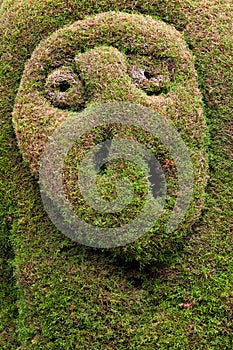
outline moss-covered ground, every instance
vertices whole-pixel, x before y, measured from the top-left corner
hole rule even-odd
[[[189,1],[101,1],[97,3],[93,1],[18,1],[4,0],[1,6],[1,96],[1,203],[0,211],[1,225],[1,277],[0,349],[9,349],[232,349],[233,294],[232,257],[232,98],[233,74],[232,41],[232,1]],[[209,161],[209,178],[204,209],[200,218],[186,237],[159,261],[142,270],[136,263],[126,263],[103,251],[98,251],[75,244],[56,230],[43,209],[37,183],[21,158],[13,129],[11,113],[25,63],[39,42],[56,29],[89,15],[113,10],[153,15],[172,25],[182,33],[195,58],[195,66],[198,73],[199,87],[203,96],[205,113],[209,129],[208,157]]]

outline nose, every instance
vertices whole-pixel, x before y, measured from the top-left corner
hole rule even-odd
[[[103,103],[115,101],[140,102],[144,99],[142,92],[134,85],[127,71],[127,64],[125,56],[116,48],[109,46],[100,46],[84,53],[77,55],[75,59],[76,66],[84,83],[87,96],[87,101],[86,106],[98,103]]]

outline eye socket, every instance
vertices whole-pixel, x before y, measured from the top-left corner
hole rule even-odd
[[[50,101],[53,106],[63,109],[81,110],[84,106],[85,96],[85,92],[82,80],[79,76],[74,70],[72,66],[63,66],[56,69],[49,74],[46,81],[45,86],[45,97]]]
[[[153,76],[150,72],[146,71],[145,70],[144,75],[146,78],[147,79],[151,79]]]
[[[66,81],[62,82],[59,86],[60,93],[61,92],[65,92],[70,89],[71,86],[69,82]]]
[[[174,80],[176,73],[176,66],[171,57],[157,57],[141,55],[127,55],[128,63],[128,73],[136,87],[142,90],[149,96],[158,95],[162,93],[165,94],[169,92],[171,84]]]
[[[137,65],[131,65],[128,70],[128,74],[131,76],[132,80],[137,88],[144,90],[149,96],[154,95],[158,95],[162,93],[167,93],[169,89],[169,86],[171,82],[171,78],[167,72],[163,72],[160,74],[158,70],[153,71],[153,69],[144,68]]]

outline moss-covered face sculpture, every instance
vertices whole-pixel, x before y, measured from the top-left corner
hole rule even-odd
[[[119,101],[147,107],[158,115],[169,119],[180,135],[188,148],[193,167],[193,198],[182,223],[170,236],[165,233],[166,221],[171,214],[178,193],[177,182],[176,159],[171,159],[166,149],[153,135],[137,127],[128,128],[124,125],[115,124],[95,128],[80,139],[70,151],[64,163],[63,180],[66,194],[72,204],[77,215],[94,225],[116,227],[123,225],[138,215],[144,204],[143,200],[147,182],[137,166],[126,160],[121,159],[109,162],[99,173],[96,185],[102,197],[109,201],[115,200],[116,192],[114,181],[122,176],[132,180],[134,195],[132,203],[118,213],[101,213],[88,206],[77,185],[78,166],[87,152],[100,142],[116,137],[125,138],[143,143],[157,158],[165,175],[168,189],[164,212],[151,230],[134,243],[116,249],[116,254],[124,252],[128,258],[149,261],[156,260],[159,252],[184,235],[186,230],[194,223],[200,214],[203,203],[206,180],[206,164],[204,148],[205,138],[205,121],[203,115],[201,94],[198,89],[197,78],[192,57],[181,35],[172,27],[146,16],[110,12],[77,22],[54,33],[37,47],[25,68],[14,109],[13,119],[20,148],[25,160],[29,162],[32,173],[38,175],[41,158],[49,138],[58,127],[70,116],[74,116],[92,106]]]

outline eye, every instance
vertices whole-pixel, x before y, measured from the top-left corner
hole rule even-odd
[[[149,96],[152,95],[158,95],[162,93],[166,93],[168,92],[168,88],[171,81],[169,74],[163,73],[160,74],[158,71],[153,71],[153,69],[144,68],[136,65],[134,65],[129,67],[128,72],[128,73],[131,77],[136,87],[137,87],[145,91]]]
[[[153,74],[149,73],[151,72],[145,71],[144,74],[145,78],[149,80],[149,79],[153,78]]]
[[[71,86],[69,82],[65,81],[64,81],[60,83],[59,88],[60,92],[65,92],[69,90]]]
[[[153,95],[158,95],[162,93],[167,93],[169,90],[171,82],[174,80],[175,72],[175,66],[171,59],[166,57],[160,58],[141,56],[134,57],[132,56],[128,56],[128,73],[136,87],[145,91],[146,94],[150,96]]]
[[[83,83],[81,79],[71,66],[67,67],[63,66],[51,72],[48,76],[45,85],[45,95],[47,99],[51,102],[51,104],[62,109],[80,110],[80,109],[84,108],[85,104],[85,91]]]

